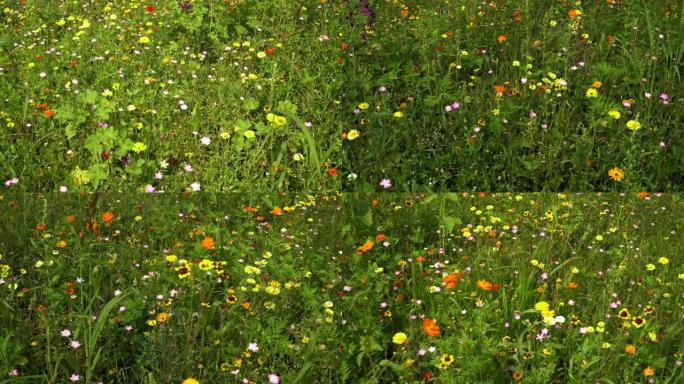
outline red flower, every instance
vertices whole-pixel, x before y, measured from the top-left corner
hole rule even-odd
[[[151,5],[147,5],[146,9],[148,13],[152,13],[155,12],[155,7]]]
[[[265,52],[268,55],[273,55],[275,53],[275,49],[270,47],[266,49]]]
[[[327,171],[328,175],[332,177],[336,177],[337,175],[337,170],[334,168],[329,168]]]

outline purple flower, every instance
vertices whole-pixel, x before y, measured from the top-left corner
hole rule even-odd
[[[388,189],[392,187],[392,184],[390,179],[384,179],[380,181],[379,185],[385,189]]]
[[[126,167],[129,163],[129,157],[126,155],[125,155],[120,158],[123,166]]]

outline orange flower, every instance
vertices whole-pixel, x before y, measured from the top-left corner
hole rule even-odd
[[[486,280],[478,280],[477,282],[477,286],[478,288],[486,291],[490,291],[499,289],[499,284],[492,283]]]
[[[433,337],[439,335],[440,331],[440,327],[437,325],[435,320],[427,318],[425,318],[422,323],[422,328],[423,332],[425,332],[428,337]]]
[[[251,305],[250,302],[244,302],[242,305],[243,308],[247,310],[249,309]]]
[[[517,371],[514,371],[512,375],[513,380],[517,382],[521,381],[523,377],[523,374],[521,372]]]
[[[410,11],[407,9],[402,9],[400,12],[400,14],[404,17],[408,17],[410,15]]]
[[[210,236],[205,236],[201,241],[201,247],[207,250],[211,250],[215,249],[215,243],[214,239]]]
[[[276,216],[282,215],[283,213],[283,209],[277,206],[270,210],[270,213]]]
[[[53,117],[55,115],[55,111],[53,110],[47,110],[43,113],[44,117],[49,118]]]
[[[503,43],[505,42],[507,38],[506,35],[502,35],[504,34],[500,35],[497,38],[498,43],[502,44]]]
[[[464,273],[460,272],[461,273],[453,273],[443,277],[443,282],[446,288],[451,289],[455,287],[458,280],[463,278],[464,277]]]
[[[69,215],[68,214],[67,219],[69,223],[74,223],[76,220],[76,216],[74,215]]]
[[[498,85],[494,86],[494,89],[497,94],[503,94],[505,91],[505,86],[503,85]]]
[[[426,260],[425,256],[422,256],[422,255],[416,258],[417,263],[418,262],[422,262],[426,261]]]
[[[577,10],[573,9],[568,12],[569,17],[573,19],[577,17],[579,14],[579,12]]]
[[[337,170],[334,168],[329,168],[327,171],[328,175],[332,177],[336,177],[337,175]]]
[[[106,223],[110,223],[113,220],[114,216],[112,212],[106,211],[108,212],[104,212],[101,216],[102,220]]]
[[[567,285],[568,288],[570,289],[574,289],[578,288],[579,284],[576,282],[569,282]]]
[[[591,86],[592,88],[597,89],[601,88],[602,84],[602,82],[598,81],[594,81]]]
[[[38,223],[37,225],[36,223],[35,229],[38,230],[45,230],[47,228],[46,225],[42,223]]]
[[[378,241],[381,242],[385,240],[385,238],[384,234],[380,233],[381,234],[377,234],[375,238],[377,242]]]
[[[358,248],[358,252],[360,253],[364,253],[372,249],[374,245],[374,242],[371,240],[369,239],[365,241],[363,245]]]
[[[644,199],[649,196],[649,192],[638,192],[637,195],[638,198],[643,199]]]
[[[648,366],[643,371],[644,376],[653,376],[655,374],[655,370],[652,367]]]
[[[630,355],[634,355],[636,352],[636,348],[634,345],[628,344],[625,348],[625,353],[629,354]]]

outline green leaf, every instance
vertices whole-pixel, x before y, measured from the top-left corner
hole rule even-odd
[[[456,224],[461,225],[462,223],[461,219],[457,217],[447,216],[445,217],[444,218],[444,226],[447,232],[447,233],[451,233]]]
[[[246,99],[243,106],[248,111],[253,111],[258,109],[259,107],[259,103],[256,99],[252,98],[247,98],[249,99]]]

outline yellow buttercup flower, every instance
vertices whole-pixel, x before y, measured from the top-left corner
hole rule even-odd
[[[626,127],[631,130],[634,131],[636,131],[640,129],[641,128],[641,124],[635,120],[631,120],[626,123]]]

